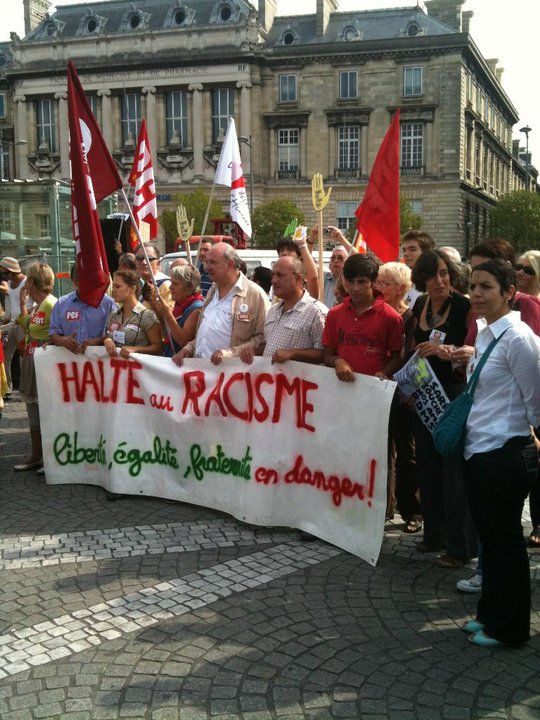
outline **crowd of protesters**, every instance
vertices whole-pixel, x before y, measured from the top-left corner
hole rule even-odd
[[[79,355],[90,345],[103,345],[110,356],[138,353],[166,356],[180,366],[186,358],[207,358],[217,365],[234,356],[249,364],[258,356],[269,357],[274,364],[293,361],[323,364],[332,369],[338,381],[354,382],[356,372],[390,380],[414,353],[427,360],[450,401],[460,395],[482,355],[486,353],[467,423],[463,456],[447,458],[439,455],[430,432],[413,409],[411,399],[396,392],[390,413],[387,518],[401,513],[405,534],[424,533],[415,546],[419,553],[437,553],[436,564],[451,570],[479,557],[473,577],[457,582],[459,591],[480,593],[477,616],[463,627],[473,643],[484,647],[525,642],[529,638],[530,586],[528,556],[521,521],[524,500],[529,496],[533,529],[528,539],[529,546],[540,547],[540,484],[538,480],[538,442],[534,433],[540,422],[540,252],[528,251],[516,260],[512,245],[501,239],[488,239],[476,245],[465,263],[454,248],[438,248],[426,232],[412,230],[402,237],[402,261],[380,264],[373,256],[358,254],[336,227],[324,229],[334,247],[322,289],[312,251],[318,240],[315,228],[308,237],[280,240],[272,270],[246,277],[239,254],[226,243],[202,242],[194,266],[179,258],[167,276],[161,272],[158,247],[149,244],[121,257],[119,268],[113,275],[111,297],[107,294],[98,308],[87,306],[78,295],[76,270],[72,275],[74,291],[58,300],[52,295],[55,274],[45,263],[35,263],[24,276],[16,258],[0,260],[5,279],[0,288],[10,301],[3,322],[11,321],[4,346],[7,376],[3,376],[3,396],[11,394],[10,361],[16,346],[22,354],[20,392],[28,410],[32,454],[14,470],[42,469],[39,411],[33,356],[35,348],[51,342]]]

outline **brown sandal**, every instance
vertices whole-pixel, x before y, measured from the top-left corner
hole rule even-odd
[[[461,567],[465,564],[465,561],[457,558],[454,558],[445,553],[439,557],[436,563],[438,567],[445,569],[455,569]]]

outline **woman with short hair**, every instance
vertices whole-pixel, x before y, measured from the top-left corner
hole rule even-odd
[[[41,469],[43,465],[38,396],[34,359],[35,350],[47,343],[52,309],[57,300],[51,293],[53,289],[55,277],[52,269],[49,265],[40,262],[32,265],[28,269],[26,282],[20,293],[20,313],[17,320],[24,332],[19,389],[21,396],[25,403],[29,422],[31,442],[31,457],[23,463],[14,466],[14,471],[23,471],[33,469]],[[35,303],[28,311],[27,304],[28,296]]]
[[[487,348],[496,340],[480,372],[466,426],[464,453],[464,469],[465,481],[475,526],[482,544],[483,580],[476,618],[464,626],[464,631],[472,633],[471,642],[482,647],[494,647],[501,644],[520,644],[528,641],[530,626],[530,570],[521,521],[524,501],[536,476],[538,465],[538,455],[530,427],[540,425],[540,340],[510,307],[516,288],[516,276],[514,270],[502,260],[489,260],[476,266],[471,277],[471,304],[479,319],[474,355],[467,370],[469,376]]]
[[[423,526],[420,504],[418,498],[418,485],[416,480],[414,435],[413,430],[414,410],[396,394],[392,404],[389,423],[390,452],[389,457],[387,516],[393,514],[394,493],[398,509],[405,523],[404,532],[409,534],[420,532]],[[405,346],[404,357],[406,361],[410,357],[414,343],[414,331],[416,320],[404,299],[412,286],[410,267],[401,262],[388,262],[380,267],[375,287],[383,295],[385,302],[395,309],[401,316],[404,324]]]
[[[194,265],[186,265],[173,267],[170,272],[171,286],[171,296],[175,303],[172,309],[166,303],[156,303],[155,308],[158,315],[165,322],[168,338],[172,339],[172,349],[168,341],[165,345],[164,354],[169,357],[181,350],[185,344],[195,338],[196,330],[200,311],[205,301],[200,290],[200,273]]]

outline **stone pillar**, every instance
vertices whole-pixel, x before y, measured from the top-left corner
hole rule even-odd
[[[26,144],[15,145],[15,153],[16,163],[13,174],[13,178],[25,179],[29,179],[29,173],[28,156],[30,141],[28,134],[27,109],[26,100],[26,96],[22,95],[15,95],[13,99],[17,106],[17,117],[15,137],[15,142],[26,141]]]
[[[142,87],[142,94],[146,96],[146,116],[148,139],[152,155],[152,159],[154,168],[157,168],[157,157],[156,153],[158,144],[157,137],[157,125],[156,102],[156,87],[152,86]]]
[[[58,102],[58,115],[59,121],[58,125],[59,139],[59,148],[61,165],[60,168],[61,178],[66,180],[70,178],[69,156],[69,132],[67,106],[67,93],[63,91],[55,93],[55,98]]]
[[[368,140],[369,134],[368,129],[368,125],[362,125],[360,128],[360,163],[361,177],[367,177],[370,171],[368,164]]]
[[[98,97],[101,97],[101,128],[103,137],[110,152],[113,150],[113,127],[112,118],[111,95],[111,89],[102,89],[97,92]]]
[[[251,139],[252,134],[251,125],[251,82],[247,81],[241,81],[236,84],[236,87],[240,89],[240,127],[238,131],[238,136],[243,136]],[[251,168],[249,156],[253,153],[249,152],[247,160],[243,164],[245,174],[251,173]]]
[[[277,163],[277,135],[278,129],[273,127],[268,130],[269,138],[269,154],[270,176],[271,180],[274,181],[276,180]]]
[[[426,174],[433,176],[440,176],[440,163],[438,137],[434,137],[434,130],[433,123],[427,122],[424,126],[425,130],[424,155],[424,165]]]
[[[204,179],[203,153],[204,141],[203,130],[204,126],[203,121],[203,111],[202,96],[203,84],[192,84],[188,86],[188,90],[193,93],[192,112],[192,139],[194,166],[194,179]]]

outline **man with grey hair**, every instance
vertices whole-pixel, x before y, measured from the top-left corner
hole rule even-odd
[[[239,356],[242,350],[251,346],[256,350],[264,340],[264,323],[269,302],[258,286],[246,278],[240,271],[240,259],[236,251],[226,243],[220,242],[213,245],[209,251],[205,261],[206,269],[213,283],[206,297],[206,301],[199,318],[195,340],[188,343],[173,359],[180,367],[186,357],[210,358],[213,363],[217,365],[225,358]]]
[[[252,346],[241,350],[240,357],[245,363],[251,363],[255,354],[259,354],[272,359],[272,363],[283,363],[290,360],[312,363],[322,363],[323,357],[322,335],[328,308],[310,295],[303,287],[303,265],[299,259],[284,254],[274,263],[272,271],[272,285],[275,296],[281,299],[269,309],[265,323],[265,342],[256,353]]]
[[[335,299],[334,290],[336,283],[340,276],[345,262],[349,255],[347,248],[342,245],[338,245],[333,248],[329,264],[329,272],[325,273],[324,286],[324,303],[329,309],[335,305]]]

